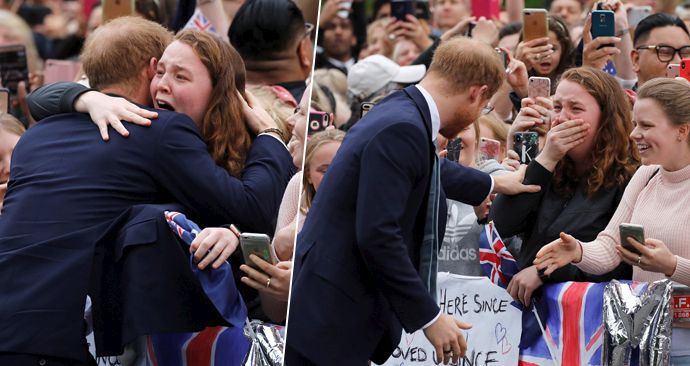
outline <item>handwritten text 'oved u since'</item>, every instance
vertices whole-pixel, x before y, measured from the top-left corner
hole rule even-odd
[[[436,354],[435,350],[428,351],[420,347],[412,347],[404,351],[398,346],[394,352],[393,351],[392,357],[396,359],[402,359],[411,363],[420,362],[427,362],[427,360],[432,360],[435,366],[443,363],[436,360]],[[457,363],[448,363],[452,366],[487,366],[496,364],[500,362],[493,357],[498,353],[495,351],[485,351],[468,350],[464,357],[460,358]]]

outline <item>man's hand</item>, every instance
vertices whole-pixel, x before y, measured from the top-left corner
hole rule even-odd
[[[437,362],[447,364],[452,358],[452,363],[457,363],[460,358],[464,356],[467,346],[465,339],[461,331],[472,328],[470,324],[455,319],[451,316],[447,314],[441,314],[438,319],[424,330],[425,335],[430,342],[434,346],[437,356]]]
[[[193,255],[194,259],[198,264],[198,268],[202,270],[212,263],[212,268],[217,269],[224,263],[235,250],[239,244],[239,240],[235,234],[229,229],[225,228],[206,228],[198,234],[191,244],[190,251]]]
[[[524,185],[523,182],[527,165],[522,165],[518,170],[512,173],[494,177],[494,188],[493,193],[500,193],[508,195],[514,195],[522,193],[535,193],[540,191],[541,187],[537,185]]]
[[[540,287],[544,284],[543,283],[538,274],[537,268],[533,265],[522,270],[513,277],[506,289],[513,299],[520,302],[525,306],[529,307],[531,303],[532,294]]]

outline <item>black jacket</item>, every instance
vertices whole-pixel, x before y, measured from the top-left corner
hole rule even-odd
[[[593,241],[599,233],[605,229],[618,206],[627,184],[608,190],[602,190],[588,198],[583,183],[579,184],[576,190],[571,197],[564,197],[555,192],[552,183],[553,174],[547,170],[536,161],[532,161],[528,166],[524,183],[540,185],[541,189],[539,193],[526,193],[514,196],[498,195],[492,205],[490,215],[501,237],[520,235],[524,238],[521,250],[517,257],[518,264],[521,269],[531,266],[537,252],[545,245],[559,238],[560,232],[565,232],[582,241]],[[555,282],[573,281],[602,282],[614,279],[630,279],[633,271],[629,265],[622,263],[616,269],[604,275],[599,276],[586,273],[571,264],[553,272],[548,280]]]

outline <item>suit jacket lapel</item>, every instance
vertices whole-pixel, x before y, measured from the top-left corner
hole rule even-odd
[[[413,101],[415,103],[423,118],[424,125],[428,135],[428,141],[432,142],[431,141],[431,119],[429,106],[420,90],[415,86],[410,86],[404,89],[404,91]]]

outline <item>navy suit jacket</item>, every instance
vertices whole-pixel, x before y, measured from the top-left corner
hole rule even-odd
[[[402,328],[409,332],[418,330],[438,314],[439,308],[430,295],[418,273],[420,257],[419,253],[424,229],[434,147],[431,141],[431,122],[428,105],[417,87],[410,87],[385,99],[350,130],[323,179],[296,246],[287,340],[289,348],[316,364],[343,365],[366,364],[367,359],[380,363],[386,360],[398,344]],[[448,197],[474,205],[478,204],[489,194],[491,179],[485,174],[447,161],[441,165],[442,187]],[[442,206],[440,210],[440,234],[445,230],[445,212]]]
[[[233,178],[223,169],[216,166],[192,121],[184,115],[158,110],[159,117],[149,128],[127,125],[131,135],[126,139],[113,133],[109,142],[103,142],[87,114],[64,114],[45,119],[27,131],[15,147],[9,183],[0,222],[0,351],[39,354],[76,359],[83,357],[81,343],[83,339],[83,310],[96,244],[113,225],[113,221],[134,205],[170,202],[179,202],[189,218],[197,221],[201,227],[233,223],[247,231],[272,233],[283,192],[293,170],[291,157],[283,145],[271,136],[258,136],[248,153],[242,180]],[[117,238],[126,242],[152,243],[155,235],[140,228],[124,231],[128,236]],[[187,313],[192,316],[194,308],[189,308]],[[158,324],[164,323],[157,319],[150,322]],[[178,301],[173,297],[165,301]]]

